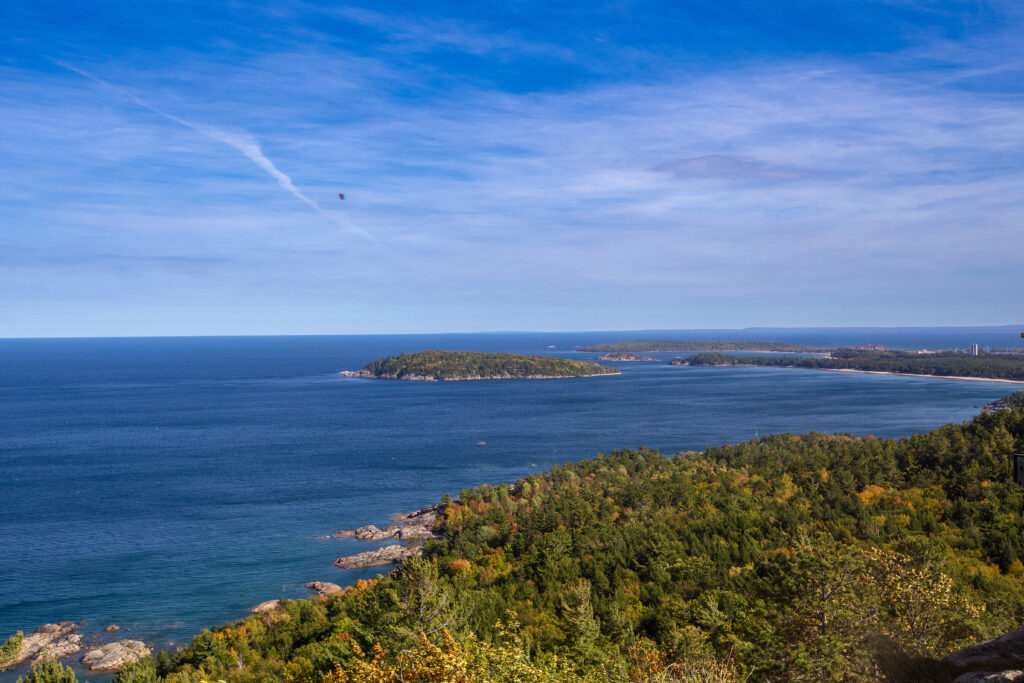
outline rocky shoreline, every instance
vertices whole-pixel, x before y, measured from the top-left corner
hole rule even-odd
[[[85,637],[78,633],[79,625],[68,621],[52,624],[45,624],[32,633],[23,637],[16,651],[0,662],[0,672],[36,663],[45,659],[62,660],[77,654],[85,647]],[[118,671],[127,664],[151,655],[150,649],[141,640],[123,640],[106,643],[95,643],[81,659],[81,664],[91,672],[109,672]],[[108,626],[104,631],[111,632],[115,630]]]
[[[383,374],[379,375],[363,370],[337,372],[340,376],[350,378],[377,379],[407,381],[440,382],[474,381],[491,380],[538,380],[580,378],[621,374],[617,372],[598,374],[559,375],[522,375],[507,373],[485,376],[448,377],[440,378],[415,374]]]
[[[78,632],[80,625],[69,621],[41,626],[17,642],[18,635],[10,642],[15,643],[16,651],[8,654],[0,652],[0,672],[28,666],[44,659],[65,660],[86,650],[80,661],[83,667],[92,672],[116,672],[127,664],[152,655],[151,649],[142,641],[133,639],[104,642],[100,639],[103,633],[111,634],[121,629],[117,625],[109,625],[95,636],[89,636],[94,641],[86,645],[86,637]],[[441,537],[436,529],[438,517],[446,506],[443,502],[406,513],[395,514],[393,524],[380,528],[372,524],[352,529],[341,529],[324,538],[352,538],[364,541],[380,541],[392,539],[406,542],[335,559],[333,564],[340,569],[359,569],[377,566],[398,565],[408,559],[421,556],[423,552],[422,541]],[[310,581],[304,585],[314,597],[326,600],[331,596],[343,593],[348,589],[329,581]],[[281,608],[281,598],[260,602],[248,611],[253,614],[269,614]],[[409,542],[417,543],[410,547]]]
[[[400,513],[394,517],[394,524],[381,528],[371,524],[353,529],[342,529],[331,534],[331,538],[352,538],[365,541],[380,541],[392,539],[403,541],[422,541],[441,537],[436,528],[438,517],[446,504],[438,503],[407,513]],[[339,558],[334,562],[335,566],[345,569],[360,569],[375,566],[398,564],[412,557],[422,556],[422,547],[412,547],[394,544],[382,548]]]
[[[422,547],[410,547],[394,544],[375,550],[359,553],[355,555],[337,558],[334,563],[336,567],[343,569],[359,569],[382,565],[399,564],[410,558],[421,556],[423,551]]]
[[[362,569],[377,566],[399,565],[408,559],[422,556],[423,548],[420,544],[424,540],[441,538],[436,529],[438,517],[445,507],[445,503],[438,503],[407,513],[395,514],[393,524],[381,528],[371,524],[352,529],[340,529],[320,539],[338,539],[353,538],[360,541],[377,542],[391,539],[405,541],[407,545],[393,544],[376,549],[337,558],[333,564],[340,569]],[[311,581],[304,586],[323,600],[347,590],[337,584],[323,581]],[[281,608],[281,599],[272,599],[257,604],[248,610],[253,614],[268,614]],[[409,541],[418,543],[413,546],[408,545]]]
[[[990,411],[995,412],[1014,409],[1015,406],[1007,401],[1008,397],[1003,397],[981,407],[983,411]]]

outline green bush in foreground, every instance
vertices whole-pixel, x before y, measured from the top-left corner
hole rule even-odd
[[[0,671],[2,671],[17,657],[20,652],[21,647],[24,640],[24,636],[22,631],[18,631],[5,642],[3,646],[0,646]]]
[[[114,683],[159,683],[160,679],[157,674],[157,663],[152,659],[148,658],[135,662],[131,662],[127,664],[120,670],[115,675],[113,679]]]
[[[77,683],[77,678],[72,670],[53,660],[44,658],[32,665],[29,673],[25,676],[18,679],[18,683]]]

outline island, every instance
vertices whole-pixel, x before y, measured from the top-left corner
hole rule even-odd
[[[723,351],[811,353],[821,353],[830,350],[806,345],[780,342],[734,340],[730,341],[710,340],[637,340],[582,346],[576,349],[582,352],[624,352],[628,353],[651,352],[690,352]]]
[[[609,353],[605,353],[597,358],[601,361],[624,362],[649,361],[656,361],[656,358],[647,356],[640,356],[626,352],[613,352]]]
[[[814,369],[940,377],[1011,382],[1024,382],[1024,359],[1018,355],[983,353],[977,355],[956,351],[928,352],[884,350],[838,349],[823,357],[773,356],[739,356],[722,353],[701,353],[674,359],[669,364],[696,366],[759,366]]]
[[[429,350],[381,358],[373,361],[356,371],[343,371],[339,374],[346,377],[424,381],[452,381],[502,379],[547,379],[619,374],[618,370],[593,362],[581,361],[550,357],[512,354],[456,351]]]

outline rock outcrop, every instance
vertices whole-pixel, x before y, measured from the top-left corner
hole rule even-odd
[[[428,527],[422,524],[413,524],[408,526],[390,525],[382,529],[372,525],[368,525],[354,529],[336,531],[331,535],[336,538],[354,538],[367,541],[379,541],[391,539],[397,539],[401,540],[439,538],[440,537]]]
[[[0,665],[0,670],[17,667],[29,661],[37,661],[45,657],[56,659],[60,659],[76,653],[82,649],[83,636],[73,632],[78,628],[77,624],[67,621],[56,624],[46,624],[40,627],[33,633],[25,637],[17,654],[10,660]]]
[[[446,503],[438,503],[407,513],[399,513],[394,516],[392,525],[381,528],[371,524],[353,529],[343,529],[332,533],[333,538],[354,538],[358,540],[377,541],[392,539],[405,540],[439,538],[435,530],[439,514],[446,508]]]
[[[357,569],[381,565],[398,564],[412,557],[420,557],[422,553],[422,547],[411,548],[396,544],[382,548],[357,554],[352,556],[340,557],[334,562],[335,566],[344,569]]]
[[[955,679],[953,683],[1009,683],[1015,681],[1019,683],[1024,680],[1024,671],[1018,670],[1008,670],[1006,671],[992,673],[982,672],[974,672],[963,674]]]
[[[305,584],[306,588],[312,591],[322,598],[326,598],[330,596],[344,592],[343,588],[337,584],[329,582],[319,581],[313,581]]]
[[[119,671],[125,664],[150,656],[151,652],[141,640],[124,640],[106,644],[88,652],[82,659],[82,664],[88,667],[91,671],[102,672]]]
[[[446,506],[446,503],[436,503],[408,513],[402,513],[395,515],[393,520],[396,524],[408,526],[419,525],[433,529],[436,525],[438,515],[442,513]]]
[[[250,613],[257,614],[263,613],[263,614],[277,610],[280,606],[280,599],[275,599],[262,602],[249,609]]]
[[[427,539],[435,539],[441,537],[429,528],[418,524],[408,526],[399,528],[395,537],[400,540]]]
[[[1006,674],[1015,674],[1024,668],[1024,626],[997,638],[960,649],[950,654],[943,660],[946,665],[962,675],[956,681],[965,683],[980,680],[1017,680],[1013,678],[1006,678]],[[989,675],[999,675],[1004,677],[990,679],[978,678],[978,674]]]

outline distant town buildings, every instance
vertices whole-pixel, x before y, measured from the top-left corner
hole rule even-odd
[[[970,350],[970,354],[973,356],[978,356],[979,354],[979,344],[975,343],[971,345]]]
[[[882,350],[886,350],[885,345],[879,344],[870,344],[868,345],[862,345],[853,347],[854,349],[861,350],[874,350],[878,351]]]

